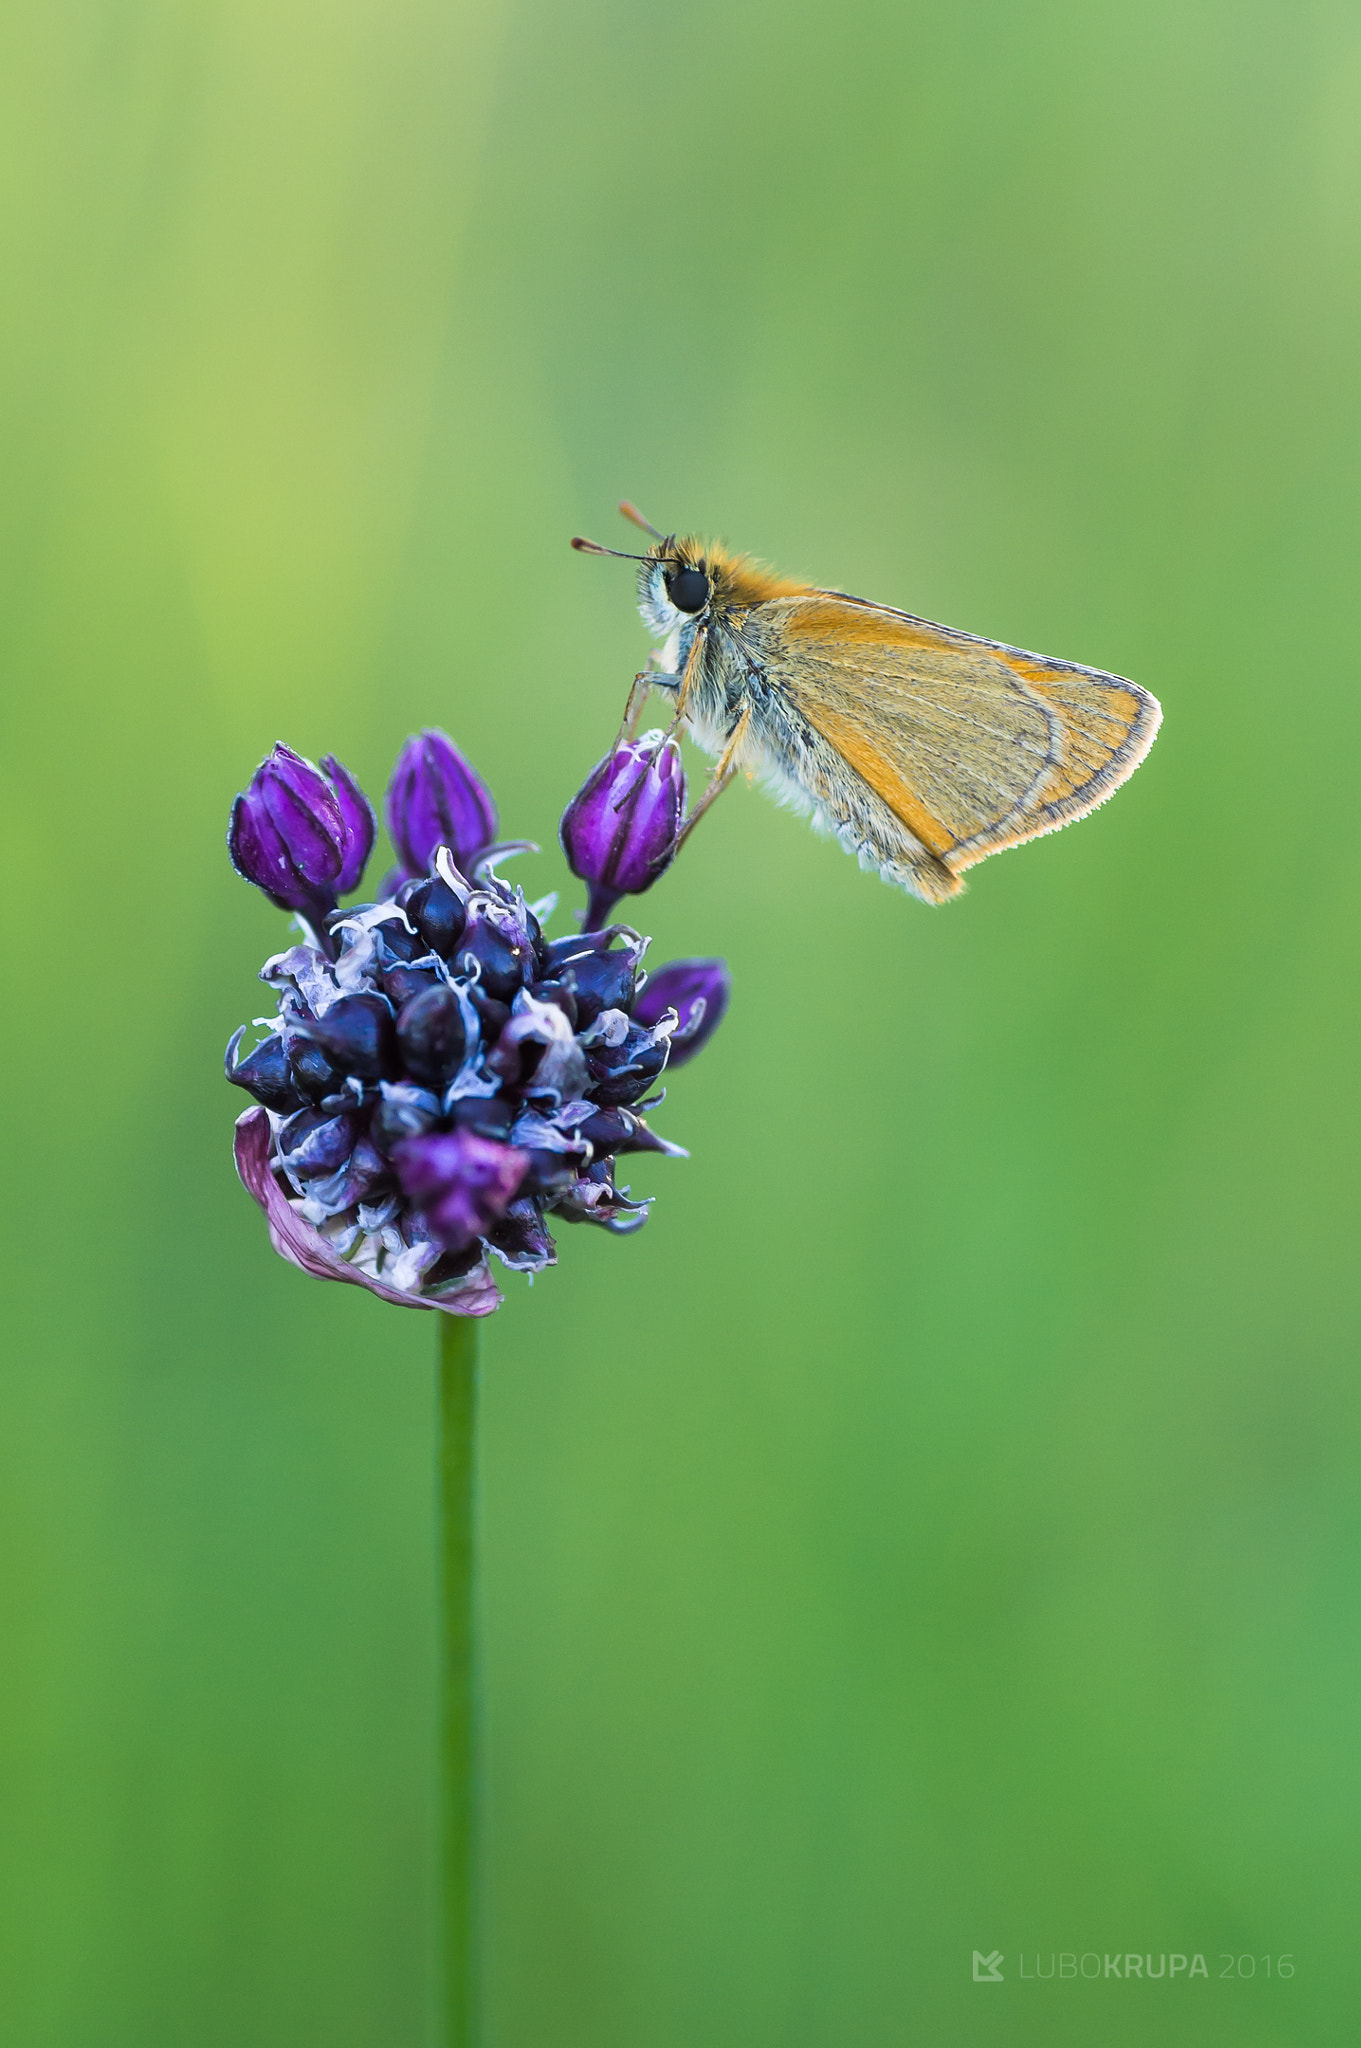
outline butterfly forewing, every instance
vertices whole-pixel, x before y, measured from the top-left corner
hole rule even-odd
[[[1118,678],[993,643],[836,593],[816,592],[764,606],[770,680],[936,858],[956,873],[991,852],[1047,831],[1093,808],[1133,770],[1150,745],[1158,724],[1157,703],[1138,687]]]

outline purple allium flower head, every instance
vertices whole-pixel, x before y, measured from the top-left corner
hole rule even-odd
[[[361,790],[335,758],[328,755],[323,769],[279,743],[234,803],[228,835],[229,855],[238,873],[264,891],[279,907],[298,911],[317,926],[335,906],[339,896],[356,887],[371,850],[374,836],[374,814]]]
[[[390,834],[406,878],[429,876],[434,855],[440,846],[447,846],[457,867],[471,873],[478,856],[494,842],[498,816],[492,795],[445,733],[429,728],[408,740],[396,764],[387,792],[387,818]]]
[[[682,756],[678,744],[657,730],[623,746],[599,762],[565,810],[560,825],[560,839],[572,871],[591,886],[586,921],[592,927],[604,925],[621,895],[644,893],[670,864],[685,809],[686,789]]]
[[[442,735],[427,734],[406,749],[392,788],[425,774],[429,752],[413,763],[413,749],[437,740],[465,776],[463,821],[441,820],[426,871],[380,902],[336,913],[334,896],[355,877],[372,834],[371,813],[346,772],[328,757],[323,772],[278,748],[233,813],[234,862],[286,905],[290,888],[305,919],[301,938],[261,969],[278,1005],[262,1040],[243,1055],[241,1030],[227,1048],[226,1077],[255,1098],[237,1123],[236,1158],[242,1180],[266,1213],[275,1250],[311,1274],[363,1286],[390,1302],[480,1316],[500,1305],[489,1261],[533,1275],[557,1261],[549,1218],[629,1231],[646,1221],[650,1201],[634,1201],[614,1179],[618,1157],[681,1152],[650,1129],[646,1115],[679,1035],[690,1054],[708,1037],[727,998],[722,962],[676,962],[649,983],[641,965],[650,941],[626,925],[608,925],[553,940],[542,929],[553,899],[534,906],[498,875],[484,843],[496,826],[493,802]],[[667,855],[679,820],[678,771],[647,741],[626,753],[634,780],[652,777],[648,816],[665,816]],[[637,890],[656,877],[636,863],[638,818],[632,814],[613,870]],[[289,829],[288,876],[270,867],[281,818]],[[461,834],[482,855],[465,870],[449,840]],[[417,852],[415,831],[399,852]]]
[[[668,964],[650,975],[632,1010],[637,1024],[655,1025],[667,1010],[674,1009],[680,1020],[671,1038],[668,1067],[673,1070],[692,1057],[706,1044],[725,1014],[730,996],[730,975],[722,959],[683,959]]]

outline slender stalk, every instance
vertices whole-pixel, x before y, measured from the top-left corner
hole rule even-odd
[[[442,1878],[441,1931],[444,2023],[440,2048],[474,2048],[476,2033],[474,1966],[476,1826],[476,1682],[474,1628],[474,1449],[477,1367],[477,1320],[442,1314],[437,1317],[440,1327],[439,1557],[441,1618],[440,1746],[442,1777]]]

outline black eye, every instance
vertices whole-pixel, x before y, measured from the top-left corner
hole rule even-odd
[[[666,590],[671,603],[677,610],[690,614],[696,614],[703,610],[709,601],[711,590],[710,579],[701,567],[685,566],[676,571],[665,573]]]

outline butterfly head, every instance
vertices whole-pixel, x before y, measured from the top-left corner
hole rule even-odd
[[[645,621],[658,638],[666,639],[681,626],[705,619],[715,598],[717,564],[703,542],[693,537],[668,537],[657,542],[640,563],[638,589],[640,610]]]
[[[580,551],[617,556],[639,562],[638,601],[644,621],[659,640],[666,642],[690,629],[722,621],[728,612],[744,611],[771,598],[804,591],[808,586],[779,578],[748,558],[732,555],[723,545],[694,536],[663,535],[629,503],[619,507],[626,518],[649,534],[653,543],[643,555],[629,555],[577,536],[571,544]]]

